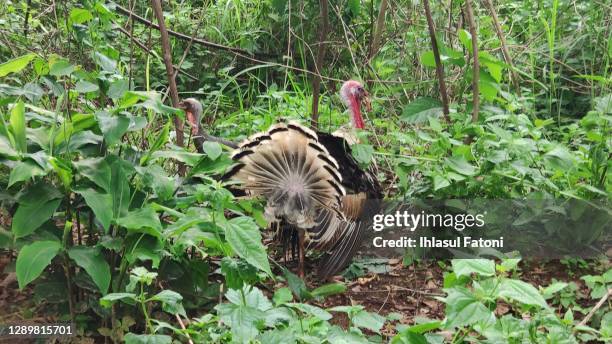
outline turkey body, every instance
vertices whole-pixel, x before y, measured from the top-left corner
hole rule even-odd
[[[358,248],[372,217],[379,209],[382,196],[381,186],[371,172],[362,168],[352,156],[350,147],[344,138],[331,134],[313,131],[296,123],[274,125],[268,131],[254,135],[242,143],[232,156],[235,164],[224,178],[238,181],[246,196],[265,198],[265,215],[279,240],[287,251],[299,256],[298,273],[303,276],[305,250],[315,250],[325,254],[318,265],[319,277],[328,277],[338,272],[348,264]]]

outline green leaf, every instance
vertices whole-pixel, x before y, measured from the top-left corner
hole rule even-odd
[[[348,6],[351,13],[353,17],[357,17],[360,13],[361,7],[361,0],[348,0]]]
[[[117,225],[124,227],[130,231],[140,232],[152,235],[156,237],[161,237],[161,231],[162,227],[157,214],[153,208],[149,205],[147,205],[142,208],[128,212],[128,214],[116,220]]]
[[[495,262],[491,260],[485,259],[453,259],[451,262],[453,270],[458,277],[463,276],[469,276],[473,273],[483,276],[491,276],[495,275]]]
[[[3,77],[11,73],[15,73],[19,72],[25,68],[37,55],[30,53],[8,61],[0,64],[0,77]]]
[[[423,65],[427,67],[432,67],[432,68],[436,67],[434,51],[426,51],[420,56],[420,60]]]
[[[261,234],[259,229],[252,218],[243,216],[222,222],[226,239],[232,248],[236,253],[250,264],[267,273],[271,276],[272,274],[269,264],[267,253],[262,243]]]
[[[153,296],[150,300],[162,302],[162,309],[166,312],[172,314],[178,314],[186,316],[185,310],[181,303],[183,299],[182,295],[174,291],[170,290],[164,290]]]
[[[278,306],[292,301],[293,300],[293,296],[290,289],[286,287],[283,287],[278,289],[274,292],[273,299],[272,297],[275,306]]]
[[[558,146],[545,154],[544,157],[549,164],[556,169],[561,170],[568,170],[573,167],[575,162],[574,158],[567,148],[563,146]]]
[[[51,61],[50,67],[49,74],[56,77],[69,75],[77,68],[68,61],[64,59],[59,59],[52,62]]]
[[[422,123],[427,122],[429,117],[440,117],[443,112],[442,104],[439,100],[429,97],[423,97],[415,100],[410,103],[404,107],[400,120],[409,123]]]
[[[57,255],[61,247],[60,243],[56,241],[40,241],[24,246],[19,253],[16,264],[16,273],[19,286],[21,290],[28,284],[37,278],[50,263],[53,258]]]
[[[445,300],[447,306],[446,310],[447,320],[447,326],[451,328],[456,327],[461,327],[471,325],[482,322],[489,323],[495,319],[494,314],[467,289],[463,287],[457,287],[447,290],[448,294]]]
[[[444,188],[450,185],[450,181],[443,176],[438,174],[433,175],[433,179],[434,191]]]
[[[146,334],[139,335],[132,333],[128,333],[124,336],[124,340],[126,344],[172,344],[172,337],[167,335],[163,335],[155,334],[154,335]]]
[[[115,99],[121,98],[129,89],[129,85],[127,80],[123,79],[119,79],[112,82],[107,93],[110,98]]]
[[[568,286],[568,283],[562,282],[555,282],[553,283],[542,290],[542,294],[545,299],[547,299],[551,298],[557,293],[564,289]]]
[[[203,145],[203,149],[210,159],[215,160],[220,156],[222,152],[222,148],[220,144],[216,142],[209,141],[205,141]]]
[[[549,308],[545,300],[535,287],[523,281],[512,279],[504,279],[500,285],[499,296],[503,297],[528,305],[539,306],[543,308]]]
[[[446,158],[445,161],[446,165],[455,171],[461,174],[471,176],[476,174],[477,170],[475,167],[468,163],[466,159],[462,156],[452,156],[454,157]]]
[[[326,321],[331,320],[332,316],[329,312],[319,307],[308,304],[300,303],[287,303],[286,306],[299,310],[304,313],[312,315],[321,320]]]
[[[86,159],[82,159],[73,163],[76,165],[79,172],[81,174],[87,178],[107,192],[111,192],[111,170],[110,166],[105,158],[90,158]]]
[[[11,127],[11,131],[13,135],[14,141],[14,148],[18,151],[23,153],[27,152],[26,128],[25,111],[24,104],[21,100],[15,104],[11,110],[10,123]]]
[[[81,80],[77,82],[75,86],[75,90],[80,93],[88,93],[98,91],[99,89],[98,85],[87,81]]]
[[[371,163],[373,157],[374,149],[372,145],[366,144],[355,144],[351,146],[352,155],[361,165],[367,165]]]
[[[90,11],[80,8],[73,8],[70,13],[70,22],[74,24],[81,24],[93,19],[93,16]]]
[[[124,340],[126,344],[172,344],[172,337],[167,335],[152,334],[154,335],[146,334],[139,335],[132,333],[128,333],[124,336]]]
[[[390,344],[430,344],[426,337],[422,334],[416,333],[411,331],[408,329],[401,332],[394,336],[390,342]]]
[[[58,207],[62,199],[54,199],[49,201],[30,203],[32,204],[20,204],[13,218],[12,227],[12,231],[17,239],[28,235],[32,233],[45,222],[50,219]]]
[[[97,120],[100,128],[103,134],[108,145],[112,145],[118,142],[121,138],[128,130],[130,122],[129,118],[122,115],[112,116],[108,112],[104,111],[100,111],[95,114]]]
[[[264,312],[272,308],[270,301],[266,298],[260,290],[254,287],[246,286],[241,290],[229,289],[225,296],[231,303],[219,304],[215,307],[220,319],[231,327],[233,341],[239,343],[248,343],[259,334],[259,328],[263,327],[265,319],[265,314]]]
[[[283,274],[287,282],[289,287],[299,300],[307,300],[312,298],[312,296],[308,290],[303,280],[293,273],[287,269],[283,267]]]
[[[107,294],[110,283],[111,277],[109,265],[104,258],[99,249],[93,247],[81,246],[74,246],[69,249],[68,252],[69,257],[79,266],[85,270],[97,286],[103,295]]]
[[[358,311],[358,312],[351,316],[351,321],[356,327],[368,329],[376,333],[380,334],[380,331],[384,325],[385,319],[384,317],[378,314],[370,312],[363,310]]]
[[[311,291],[311,295],[314,297],[324,297],[345,292],[347,288],[345,284],[341,283],[329,283],[331,284],[326,284]]]
[[[9,182],[7,186],[9,187],[18,182],[25,181],[29,180],[36,176],[46,175],[46,173],[39,165],[34,162],[30,160],[26,160],[16,164],[11,170],[9,178]]]
[[[472,38],[471,34],[467,31],[463,29],[459,29],[458,33],[458,37],[460,41],[464,47],[467,51],[472,51]]]
[[[104,307],[109,307],[115,302],[120,300],[125,302],[129,304],[133,304],[135,303],[137,299],[137,295],[132,293],[111,293],[106,295],[99,300],[100,304]]]

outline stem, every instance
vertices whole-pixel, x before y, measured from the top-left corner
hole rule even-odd
[[[447,90],[444,77],[444,69],[440,57],[435,30],[435,25],[432,17],[430,8],[428,0],[423,0],[423,3],[427,20],[430,38],[436,66],[436,72],[438,80],[440,94],[443,106],[443,112],[446,122],[450,124],[451,122],[449,114],[449,102],[448,97]]]
[[[151,321],[148,314],[145,303],[146,298],[144,296],[144,284],[140,283],[140,300],[141,309],[145,318],[146,325],[147,329],[147,333],[148,332],[153,334]]]
[[[473,104],[472,122],[477,122],[479,114],[479,105],[480,101],[479,94],[479,72],[480,70],[478,52],[478,39],[475,21],[474,18],[471,0],[465,0],[466,10],[466,14],[470,32],[472,39],[473,68],[472,88],[473,90]]]
[[[179,105],[179,97],[177,89],[176,82],[174,75],[174,67],[172,63],[171,49],[167,30],[165,25],[163,11],[161,3],[161,0],[151,0],[152,7],[158,22],[164,62],[166,70],[166,73],[172,106],[178,109]],[[178,116],[175,115],[173,119],[175,125],[177,146],[182,147],[184,146],[184,141],[183,124]],[[184,177],[185,171],[185,165],[181,163],[179,165],[179,174]]]
[[[314,129],[318,129],[318,119],[319,115],[318,111],[320,92],[321,77],[320,73],[325,54],[326,48],[325,42],[327,37],[329,23],[328,22],[329,13],[328,6],[328,0],[320,0],[320,26],[318,42],[317,53],[315,64],[315,75],[312,82],[313,92],[312,112],[311,119],[311,125]]]

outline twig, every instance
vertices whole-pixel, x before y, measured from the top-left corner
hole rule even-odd
[[[479,64],[478,47],[478,39],[475,21],[472,7],[471,0],[466,0],[465,3],[466,14],[472,42],[473,68],[472,88],[473,94],[473,100],[472,104],[473,108],[472,118],[472,122],[478,122],[480,100],[479,95],[479,74],[480,68]]]
[[[607,292],[591,310],[587,315],[578,325],[579,326],[584,326],[592,317],[596,311],[600,308],[601,308],[608,298],[612,293],[612,288],[611,288],[607,290]]]
[[[320,0],[320,23],[317,53],[315,64],[315,68],[317,75],[314,77],[312,82],[313,90],[311,125],[314,129],[318,129],[318,119],[319,115],[318,112],[321,81],[322,81],[320,73],[325,55],[326,47],[325,41],[327,37],[329,24],[329,19],[328,0]]]
[[[245,50],[238,48],[227,46],[220,44],[207,41],[199,38],[192,39],[196,43],[212,48],[229,51],[239,54],[246,55],[253,55]],[[117,12],[123,15],[127,16],[131,15],[133,19],[141,23],[156,29],[161,30],[160,26],[138,15],[119,5],[116,5]],[[169,35],[185,40],[191,40],[192,38],[188,35],[171,30],[166,30]],[[257,55],[272,57],[270,54],[259,54]],[[164,27],[165,30],[165,24]]]
[[[380,40],[384,29],[386,10],[387,12],[388,0],[381,0],[380,5],[379,11],[376,23],[376,28],[372,36],[369,54],[368,55],[368,60],[371,60],[375,56],[379,49]]]
[[[189,344],[194,344],[191,338],[190,337],[189,333],[186,332],[186,328],[181,318],[178,313],[175,313],[175,316],[181,327],[185,332],[185,334],[187,337]]]
[[[436,66],[436,73],[438,78],[440,94],[443,106],[443,112],[446,122],[450,124],[449,107],[449,102],[448,97],[447,90],[444,77],[444,69],[442,65],[438,48],[437,39],[435,33],[435,25],[432,17],[430,8],[428,0],[423,0],[423,3],[427,20],[429,30],[430,38]]]
[[[491,15],[497,35],[499,39],[501,44],[501,48],[503,56],[510,69],[511,73],[511,80],[518,95],[521,95],[520,85],[518,83],[518,74],[515,72],[512,59],[509,52],[506,40],[499,21],[497,13],[493,4],[493,0],[484,0],[485,5],[488,9]]]
[[[151,0],[152,7],[158,22],[158,29],[159,27],[164,63],[165,63],[168,86],[170,89],[170,96],[173,107],[178,108],[179,106],[179,99],[178,92],[174,75],[174,68],[172,62],[171,50],[167,30],[165,26],[164,17],[161,2],[161,0]],[[177,146],[182,147],[184,146],[184,140],[183,125],[179,117],[175,115],[173,119],[175,124]],[[179,175],[185,175],[185,164],[179,164]]]

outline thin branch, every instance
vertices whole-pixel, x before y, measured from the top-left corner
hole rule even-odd
[[[326,46],[325,42],[327,38],[329,23],[329,17],[328,0],[320,0],[320,20],[319,35],[316,60],[315,63],[315,69],[317,73],[312,82],[313,90],[312,115],[311,116],[311,125],[314,129],[318,129],[318,119],[319,115],[318,112],[320,92],[321,80],[320,72],[323,62],[325,56]]]
[[[606,293],[599,301],[591,310],[587,315],[578,325],[579,326],[585,326],[599,308],[600,309],[605,302],[612,293],[612,288],[609,288]]]
[[[501,48],[504,59],[509,66],[511,73],[511,80],[516,91],[519,96],[521,95],[520,85],[518,83],[519,80],[518,75],[514,69],[513,62],[509,52],[506,40],[499,21],[498,16],[496,11],[492,0],[484,0],[485,5],[489,11],[491,15],[497,35],[499,39],[501,44]]]
[[[199,38],[192,39],[196,43],[212,48],[229,51],[239,54],[251,56],[252,54],[245,50],[238,48],[227,46],[220,44],[207,41]],[[119,5],[116,5],[117,12],[123,15],[128,16],[132,16],[133,19],[141,23],[154,28],[160,30],[160,26],[138,15]],[[177,38],[189,41],[193,38],[188,35],[171,30],[166,30],[168,34]],[[266,54],[258,54],[258,55],[270,57],[272,55]]]
[[[368,60],[370,60],[375,56],[379,49],[380,41],[382,34],[383,30],[384,32],[385,17],[388,5],[388,0],[381,0],[379,11],[376,23],[376,27],[375,31],[372,36],[369,54],[368,55]]]
[[[473,66],[472,90],[473,92],[473,104],[472,122],[478,122],[480,100],[479,95],[479,87],[480,69],[478,51],[478,39],[475,21],[472,7],[471,0],[466,0],[465,3],[466,15],[471,36],[472,44]]]
[[[449,107],[449,103],[446,85],[444,75],[444,69],[440,57],[437,41],[435,30],[435,24],[432,17],[430,8],[428,0],[423,0],[423,3],[427,20],[429,30],[430,38],[436,66],[436,73],[438,78],[440,94],[443,106],[443,113],[446,121],[450,124]]]
[[[165,26],[163,11],[161,3],[161,0],[151,0],[152,7],[158,22],[164,62],[166,69],[167,80],[170,91],[170,96],[173,107],[178,108],[180,102],[174,74],[174,67],[172,63],[171,49],[167,30]],[[184,141],[183,124],[178,116],[173,117],[176,133],[176,140],[179,147],[184,147]],[[185,169],[185,165],[181,164],[179,166],[179,174],[184,176]]]

